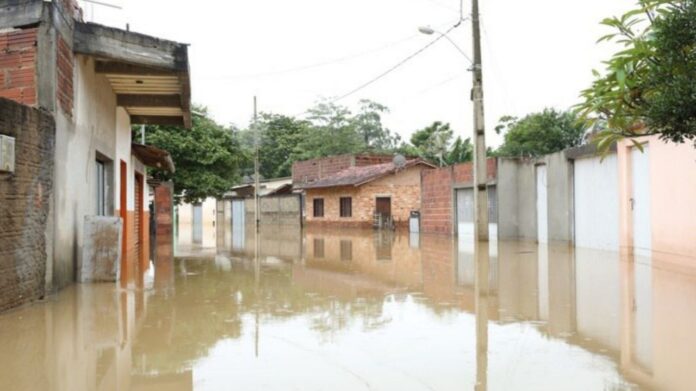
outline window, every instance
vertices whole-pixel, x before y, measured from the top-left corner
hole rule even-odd
[[[352,241],[350,240],[341,240],[340,243],[340,253],[341,261],[351,261],[352,259]]]
[[[315,198],[313,201],[313,216],[318,218],[323,217],[324,217],[324,199],[320,198]]]
[[[95,182],[94,186],[95,192],[95,214],[99,216],[105,216],[113,214],[112,207],[110,190],[111,178],[111,162],[104,158],[98,153],[95,162]]]
[[[340,217],[352,217],[352,201],[351,197],[341,197],[340,200]]]

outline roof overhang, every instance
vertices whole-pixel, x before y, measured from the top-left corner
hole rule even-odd
[[[173,161],[169,152],[165,150],[152,146],[132,143],[132,152],[141,162],[147,166],[167,171],[171,173],[175,173],[175,167]]]
[[[73,51],[76,53],[95,57],[95,72],[104,75],[110,83],[117,97],[117,104],[122,107],[129,113],[132,124],[183,126],[187,128],[191,128],[191,96],[188,45],[128,31],[91,23],[75,22]]]

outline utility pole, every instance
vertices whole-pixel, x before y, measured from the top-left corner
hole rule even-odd
[[[487,165],[485,135],[485,130],[482,73],[482,60],[480,36],[479,11],[479,0],[472,0],[473,55],[474,59],[473,64],[473,85],[471,96],[474,106],[474,198],[475,218],[474,237],[476,241],[488,242],[489,238],[489,231],[487,177]]]
[[[259,211],[259,190],[260,186],[259,182],[259,141],[260,143],[259,131],[257,121],[257,99],[255,95],[253,99],[254,118],[253,123],[254,127],[255,149],[255,158],[254,162],[255,172],[254,174],[255,180],[254,197],[255,195],[255,228],[258,236],[260,223],[259,216],[260,216]]]

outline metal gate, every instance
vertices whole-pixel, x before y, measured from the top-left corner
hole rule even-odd
[[[619,202],[618,167],[617,156],[613,154],[603,158],[597,157],[584,158],[575,160],[574,165],[573,185],[574,191],[574,242],[577,247],[613,251],[619,251]]]

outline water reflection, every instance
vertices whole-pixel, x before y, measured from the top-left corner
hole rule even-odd
[[[4,389],[26,390],[197,389],[460,389],[492,390],[503,389],[691,389],[694,382],[690,359],[696,352],[696,274],[657,267],[650,259],[563,246],[518,242],[497,242],[490,249],[440,236],[413,235],[390,232],[331,230],[305,230],[264,227],[257,241],[254,229],[226,230],[219,234],[215,250],[190,248],[187,256],[173,259],[171,248],[159,248],[151,267],[131,289],[121,289],[109,284],[74,286],[43,303],[0,315],[0,376]]]

